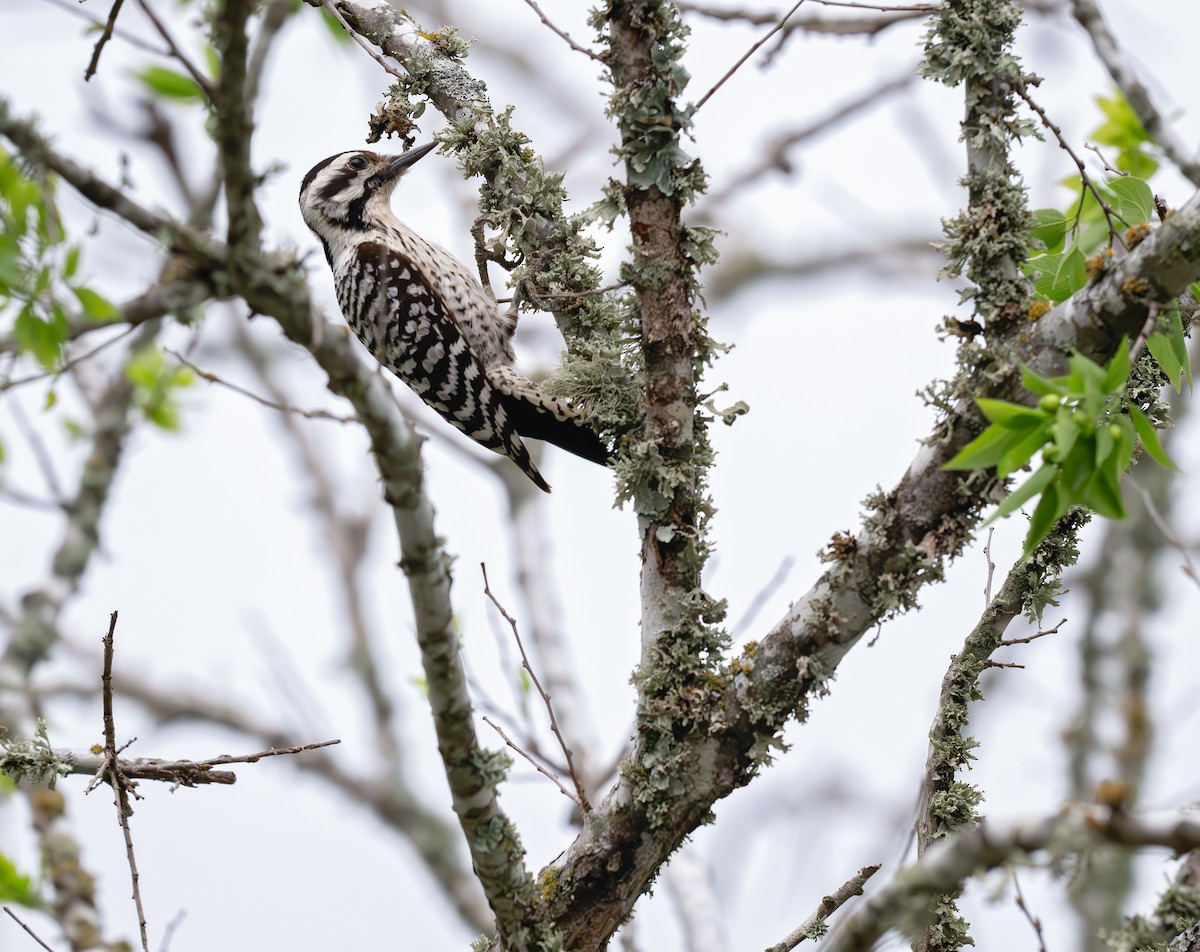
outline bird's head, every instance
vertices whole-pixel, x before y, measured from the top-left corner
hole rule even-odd
[[[390,212],[390,197],[397,181],[409,167],[433,149],[436,143],[431,143],[410,150],[398,156],[383,155],[369,151],[344,152],[330,157],[317,164],[306,174],[301,184],[299,202],[305,221],[318,236],[328,241],[333,231],[360,230],[385,217]]]

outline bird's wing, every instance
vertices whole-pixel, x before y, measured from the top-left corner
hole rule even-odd
[[[358,245],[342,304],[348,323],[380,363],[397,375],[446,420],[482,445],[511,457],[541,488],[549,490],[530,459],[498,390],[493,386],[450,309],[402,251],[369,240]]]

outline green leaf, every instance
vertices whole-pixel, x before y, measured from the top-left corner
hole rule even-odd
[[[68,250],[65,259],[62,274],[64,279],[69,279],[73,277],[77,271],[81,253],[81,248],[77,245],[73,245]]]
[[[1155,214],[1155,210],[1152,190],[1144,180],[1131,175],[1113,179],[1107,182],[1108,188],[1117,196],[1119,213],[1126,225],[1133,226],[1149,222]]]
[[[1049,395],[1063,396],[1067,395],[1066,378],[1047,378],[1037,373],[1025,365],[1021,363],[1022,383],[1025,389],[1042,396]]]
[[[1047,208],[1035,210],[1032,214],[1030,233],[1033,238],[1042,243],[1048,252],[1053,252],[1060,248],[1064,241],[1068,224],[1068,220],[1060,210]]]
[[[1105,394],[1115,394],[1122,390],[1132,367],[1127,339],[1123,337],[1117,351],[1107,365],[1105,375],[1101,385]]]
[[[1050,429],[1048,424],[1043,421],[1043,425],[1029,432],[1018,441],[1007,449],[996,464],[997,475],[1002,478],[1026,465],[1037,452],[1050,441]]]
[[[1044,491],[1054,480],[1058,474],[1058,467],[1050,464],[1043,464],[1030,478],[1002,501],[993,515],[983,525],[988,525],[1015,512],[1030,499]]]
[[[105,322],[114,320],[120,317],[120,312],[109,300],[98,293],[86,287],[72,287],[72,291],[78,300],[86,316],[90,319],[97,322]]]
[[[1046,422],[1047,415],[1041,411],[1032,409],[1028,406],[990,398],[977,398],[976,403],[985,417],[991,422],[1010,430],[1023,430]]]
[[[1041,275],[1035,281],[1035,290],[1055,303],[1061,303],[1087,284],[1085,256],[1076,244],[1062,254],[1043,255],[1027,263]]]
[[[1055,421],[1052,428],[1055,446],[1059,453],[1059,460],[1065,459],[1071,454],[1080,433],[1080,426],[1075,417],[1074,411],[1067,405],[1061,405],[1057,411]]]
[[[1021,432],[1010,431],[996,425],[988,427],[977,437],[960,450],[953,458],[942,466],[942,470],[961,470],[984,469],[996,466],[1005,453],[1022,438]]]
[[[1166,334],[1159,332],[1155,332],[1146,339],[1146,347],[1168,380],[1175,392],[1180,393],[1183,375],[1183,367],[1180,363],[1172,342]]]
[[[1046,489],[1029,519],[1029,530],[1025,535],[1025,543],[1022,555],[1027,558],[1061,518],[1067,514],[1067,510],[1074,504],[1055,485],[1049,485]]]
[[[39,908],[42,904],[42,900],[33,884],[31,877],[20,875],[12,861],[5,855],[0,853],[0,902],[10,902],[30,908]]]
[[[1178,468],[1165,452],[1159,439],[1157,430],[1151,422],[1139,408],[1131,403],[1128,407],[1129,416],[1137,435],[1149,455],[1163,466],[1171,470],[1179,472]]]
[[[47,322],[36,315],[31,306],[27,304],[18,314],[14,326],[19,349],[23,352],[30,352],[45,369],[53,369],[58,365],[61,351],[61,346],[66,338],[66,328],[59,326],[59,322]]]
[[[136,78],[152,92],[162,97],[182,102],[202,102],[206,99],[203,91],[193,79],[179,72],[162,66],[152,65],[135,74]]]

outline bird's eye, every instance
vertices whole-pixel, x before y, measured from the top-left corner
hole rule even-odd
[[[361,155],[354,155],[347,161],[347,168],[356,172],[365,170],[370,164],[368,159]]]

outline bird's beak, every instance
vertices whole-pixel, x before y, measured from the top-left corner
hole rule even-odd
[[[437,143],[433,142],[411,149],[401,155],[393,157],[377,177],[383,181],[391,181],[397,178],[410,166],[434,149]]]

